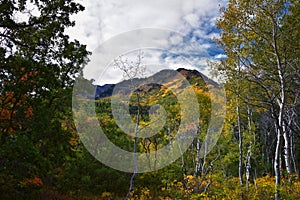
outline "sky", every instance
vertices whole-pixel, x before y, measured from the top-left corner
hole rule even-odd
[[[76,21],[76,26],[69,29],[67,31],[71,38],[79,40],[82,44],[86,44],[88,50],[92,52],[89,63],[85,66],[84,73],[85,77],[89,79],[94,79],[96,84],[101,85],[108,83],[116,83],[123,79],[122,71],[115,67],[114,60],[117,59],[127,60],[128,63],[135,63],[138,54],[142,54],[143,58],[142,62],[146,68],[146,76],[150,75],[162,69],[175,69],[182,67],[192,69],[196,69],[204,74],[209,76],[207,61],[217,61],[225,57],[224,52],[211,41],[219,35],[215,24],[221,7],[227,4],[225,0],[121,0],[75,0],[85,7],[85,11],[79,13],[71,18]]]

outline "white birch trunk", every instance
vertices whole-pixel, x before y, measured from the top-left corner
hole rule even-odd
[[[287,130],[287,128],[284,122],[283,123],[283,131],[284,147],[284,153],[285,165],[287,173],[290,174],[292,173],[291,161],[290,150],[290,140]]]
[[[277,35],[278,24],[275,22],[273,22],[273,28],[272,32],[273,40],[274,55],[276,56],[277,66],[278,76],[280,83],[280,92],[279,97],[277,101],[279,108],[278,118],[277,137],[277,142],[275,155],[275,159],[274,166],[276,179],[275,183],[276,191],[275,196],[275,200],[279,200],[280,198],[280,193],[279,189],[280,183],[280,167],[281,167],[279,163],[281,158],[281,137],[284,133],[283,132],[283,121],[286,98],[285,95],[285,83],[284,72],[282,64],[280,55],[278,51],[277,41],[278,33]]]
[[[239,143],[239,174],[240,184],[243,184],[243,151],[242,147],[243,149],[243,144],[241,128],[240,113],[239,107],[238,103],[236,104],[237,118],[238,129]]]
[[[248,188],[250,181],[250,177],[251,161],[251,146],[249,146],[247,154],[246,163],[246,189],[248,192]]]
[[[195,175],[198,175],[200,170],[200,164],[201,166],[200,159],[200,146],[201,148],[200,139],[198,138],[196,138],[196,156],[195,171]]]

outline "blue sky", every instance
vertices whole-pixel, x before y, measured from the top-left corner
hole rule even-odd
[[[227,2],[223,0],[137,0],[76,0],[86,8],[84,12],[80,13],[73,17],[77,25],[66,32],[74,39],[78,39],[82,43],[87,45],[88,50],[92,51],[91,62],[85,69],[84,73],[87,78],[92,78],[97,80],[97,84],[115,83],[122,79],[122,73],[114,68],[112,56],[107,56],[108,54],[119,55],[120,53],[130,60],[134,60],[137,53],[136,49],[124,48],[128,52],[116,51],[114,54],[112,48],[119,49],[118,45],[111,47],[103,55],[103,49],[99,51],[105,43],[113,44],[117,37],[120,45],[130,45],[137,43],[135,47],[139,45],[139,38],[151,37],[157,44],[159,48],[145,48],[141,50],[144,52],[144,61],[147,66],[148,71],[152,73],[164,68],[170,68],[175,69],[179,67],[183,67],[196,69],[209,76],[206,65],[208,60],[218,60],[225,57],[223,53],[212,41],[213,37],[218,37],[218,31],[215,25],[219,12],[220,6],[224,6]],[[144,29],[149,28],[168,30],[170,34],[168,32],[155,35],[148,34],[140,36],[132,30]],[[123,42],[120,35],[126,35]],[[130,33],[129,39],[131,42],[125,41],[129,38],[127,33]]]

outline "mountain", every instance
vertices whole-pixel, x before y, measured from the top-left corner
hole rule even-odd
[[[189,83],[193,85],[199,85],[204,86],[208,84],[217,87],[218,85],[217,83],[210,79],[206,76],[196,70],[192,70],[183,68],[180,68],[175,71],[173,70],[167,70],[169,69],[162,70],[151,76],[147,78],[137,78],[133,80],[137,83],[141,83],[147,79],[149,81],[153,83],[146,86],[143,86],[143,90],[149,91],[155,89],[159,89],[161,85],[157,84],[153,84],[158,80],[162,80],[165,82],[172,81],[175,75],[176,76],[178,71],[182,76],[184,76]],[[101,86],[97,85],[92,85],[95,89],[95,96],[94,96],[96,100],[99,99],[106,97],[110,97],[111,96],[116,85],[114,84],[106,84]],[[126,86],[129,87],[131,83],[129,80],[125,80],[120,83],[123,85],[125,91]]]
[[[191,70],[183,68],[178,68],[180,69],[175,70],[181,73],[188,81],[192,81],[190,80],[194,77],[197,77],[203,80],[207,84],[212,85],[216,87],[218,87],[218,83],[217,83],[203,74],[196,70]]]
[[[106,84],[102,86],[97,85],[93,86],[95,87],[95,99],[98,99],[111,96],[113,92],[113,90],[115,86],[115,84]]]

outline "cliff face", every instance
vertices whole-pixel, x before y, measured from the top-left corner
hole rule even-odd
[[[189,78],[194,76],[197,77],[202,78],[204,75],[196,70],[191,70],[183,68],[179,68],[175,71],[182,73],[181,74],[188,79]]]
[[[193,77],[196,80],[201,82],[202,81],[206,84],[212,85],[213,86],[218,87],[218,83],[217,83],[214,81],[208,78],[208,77],[196,70],[192,70],[181,68],[177,69],[177,71],[181,73],[188,81],[193,81]],[[192,82],[191,84],[193,84]]]

